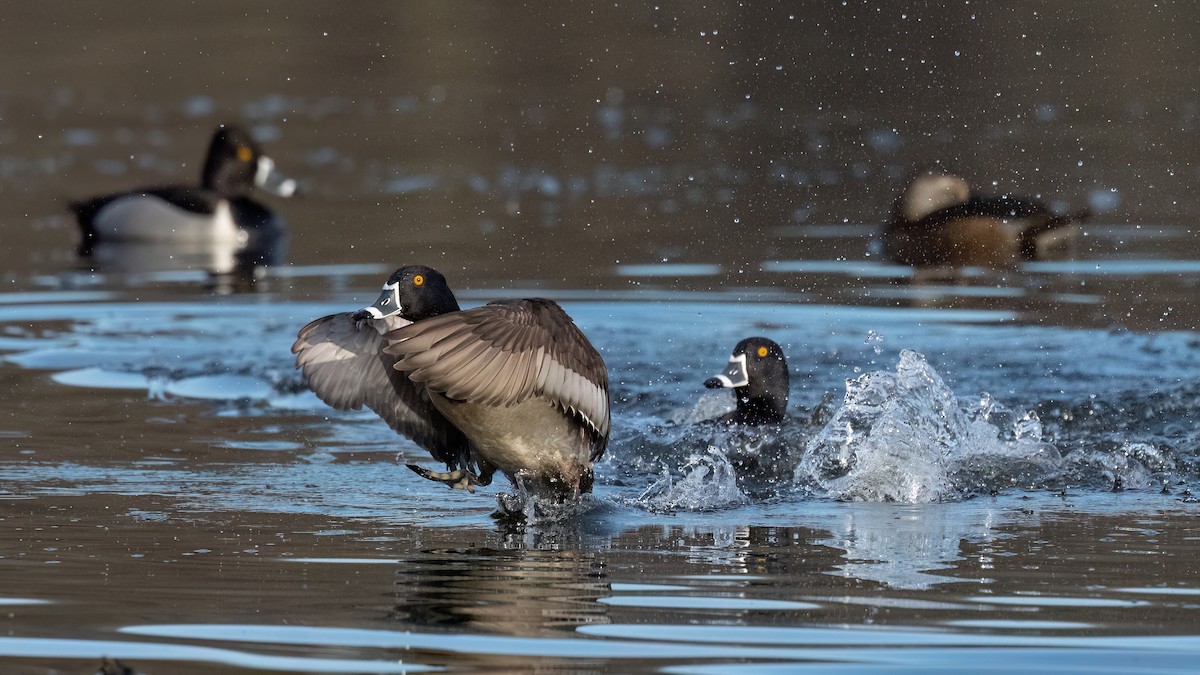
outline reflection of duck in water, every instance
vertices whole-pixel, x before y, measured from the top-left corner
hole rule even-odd
[[[607,448],[610,425],[608,375],[602,357],[556,302],[542,299],[499,301],[462,312],[441,273],[424,266],[401,267],[388,279],[377,302],[356,313],[345,312],[317,319],[301,329],[292,349],[311,389],[328,404],[339,409],[371,408],[393,427],[447,465],[444,474],[409,465],[417,474],[461,490],[489,484],[497,468],[515,485],[557,500],[573,499],[592,490],[593,464]]]
[[[957,176],[928,171],[916,177],[896,203],[892,219],[883,230],[883,243],[886,256],[897,263],[915,266],[972,266],[995,267],[1013,266],[1024,260],[1034,260],[1066,252],[1078,232],[1078,225],[1087,215],[1086,210],[1070,215],[1053,214],[1042,202],[1008,195],[990,197],[974,195],[965,180]]]
[[[282,177],[249,134],[233,126],[221,126],[214,133],[198,186],[169,186],[146,188],[101,196],[71,204],[82,233],[79,255],[91,257],[119,270],[148,271],[145,266],[156,264],[145,256],[154,256],[158,265],[149,269],[178,269],[182,258],[186,264],[220,273],[231,272],[238,264],[261,265],[274,263],[284,234],[283,222],[271,210],[248,197],[255,185],[282,197],[296,193],[296,182]]]
[[[544,550],[525,548],[508,549],[463,547],[460,539],[445,547],[408,554],[397,567],[394,607],[387,617],[392,621],[421,628],[468,630],[479,633],[509,635],[535,635],[545,631],[575,630],[579,625],[609,624],[609,606],[597,600],[613,595],[603,558],[585,547],[569,545],[579,543],[575,536],[567,536],[568,546],[557,545]],[[505,670],[502,664],[490,663],[493,669]]]

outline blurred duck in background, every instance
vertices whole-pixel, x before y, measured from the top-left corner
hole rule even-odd
[[[885,256],[897,263],[919,267],[1012,267],[1023,261],[1059,256],[1069,252],[1079,232],[1079,224],[1089,216],[1086,210],[1068,215],[1055,214],[1039,201],[1010,195],[984,196],[973,194],[967,182],[959,176],[937,172],[926,172],[916,177],[896,202],[892,219],[883,229],[883,243]]]
[[[278,196],[289,197],[296,193],[296,181],[282,176],[248,133],[232,125],[221,125],[214,132],[198,186],[165,186],[136,189],[71,203],[82,234],[78,254],[125,272],[196,267],[223,274],[240,267],[277,264],[284,240],[284,223],[273,211],[249,197],[255,186]]]

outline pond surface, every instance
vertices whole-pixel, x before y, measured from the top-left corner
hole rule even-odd
[[[505,8],[415,3],[343,14],[309,1],[271,10],[221,2],[190,8],[96,8],[91,15],[23,5],[0,63],[0,226],[5,273],[0,316],[0,671],[21,673],[92,672],[111,657],[143,673],[515,671],[578,672],[1192,672],[1200,655],[1200,385],[1197,157],[1196,25],[1170,8],[1114,22],[1111,8],[931,6],[892,11],[854,3],[801,15],[713,2],[704,7]],[[413,262],[441,268],[464,304],[541,295],[559,300],[605,357],[613,386],[613,435],[590,498],[566,512],[540,512],[520,526],[491,519],[505,480],[469,495],[419,478],[404,463],[434,463],[371,413],[332,411],[304,388],[288,348],[309,319],[369,304],[393,267]],[[193,181],[211,128],[225,120],[247,125],[303,190],[293,201],[264,198],[291,226],[282,263],[249,280],[209,274],[227,251],[114,250],[80,261],[65,200],[140,185]],[[1089,206],[1094,214],[1071,257],[934,279],[880,259],[876,234],[908,176],[939,161],[989,191],[1034,194],[1060,210]],[[756,435],[702,423],[732,408],[728,393],[702,389],[742,337],[764,334],[785,347],[791,374],[789,421]]]

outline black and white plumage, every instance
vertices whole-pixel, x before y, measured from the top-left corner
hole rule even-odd
[[[789,397],[790,379],[785,356],[781,346],[766,337],[751,337],[739,341],[735,346],[725,371],[705,381],[705,386],[709,388],[726,388],[733,389],[736,406],[734,411],[718,419],[728,424],[755,425],[780,423],[785,418]]]
[[[1079,224],[1089,216],[1086,210],[1067,215],[1054,214],[1040,201],[1010,195],[986,196],[974,194],[965,180],[957,176],[935,172],[926,172],[917,176],[897,200],[892,218],[883,230],[884,255],[895,262],[919,267],[1012,266],[1022,261],[1045,258],[1068,249],[1079,232]]]
[[[326,402],[336,408],[370,407],[401,433],[408,436],[448,466],[445,474],[415,468],[421,475],[459,488],[486,485],[495,469],[532,491],[561,499],[574,498],[592,489],[592,463],[605,452],[611,423],[607,372],[603,359],[560,306],[548,299],[498,301],[462,312],[440,272],[424,266],[402,267],[388,279],[377,302],[359,312],[337,314],[317,320],[302,329],[293,349],[310,387]]]
[[[167,186],[143,188],[86,199],[71,204],[81,230],[80,255],[91,255],[98,244],[147,244],[188,246],[223,245],[245,250],[264,248],[283,235],[283,222],[268,208],[250,198],[249,194],[256,186],[279,196],[290,196],[296,192],[296,182],[283,177],[248,133],[234,126],[223,125],[214,132],[198,186]]]

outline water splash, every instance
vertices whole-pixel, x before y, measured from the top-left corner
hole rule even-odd
[[[605,503],[590,494],[585,494],[575,501],[561,501],[534,494],[519,481],[511,484],[512,491],[497,493],[498,509],[492,516],[498,520],[532,526],[540,526],[566,523],[606,507]]]
[[[1094,487],[1107,487],[1113,490],[1165,488],[1178,480],[1178,464],[1173,454],[1150,443],[1142,442],[1124,442],[1115,448],[1095,447],[1078,450],[1070,455],[1067,474],[1073,482]]]
[[[865,344],[869,345],[872,349],[873,353],[877,356],[881,355],[883,350],[883,344],[884,338],[882,334],[874,330],[869,330],[864,341]]]
[[[723,390],[716,392],[707,392],[701,395],[691,407],[681,408],[673,411],[667,416],[670,422],[677,425],[688,425],[719,417],[731,412],[735,409],[733,397],[729,394],[729,390]]]
[[[814,428],[804,420],[792,417],[776,425],[751,426],[731,424],[712,419],[675,424],[648,417],[618,419],[608,453],[596,469],[597,480],[609,485],[640,489],[621,500],[627,505],[656,512],[707,511],[782,496],[793,492],[792,476]],[[710,409],[703,401],[691,410]]]
[[[681,477],[664,466],[659,478],[650,485],[636,501],[641,506],[654,512],[693,511],[709,510],[745,503],[748,499],[738,486],[736,472],[732,463],[723,453],[711,447],[706,453],[692,455],[681,469]]]
[[[977,411],[968,412],[923,355],[905,349],[895,372],[882,371],[865,374],[847,382],[843,403],[826,426],[809,443],[794,476],[796,483],[816,493],[844,500],[918,503],[948,501],[994,488],[998,477],[1010,482],[1030,472],[1042,476],[1057,469],[1062,460],[1056,448],[1042,441],[1040,423],[1033,412],[1014,417],[985,394]]]

